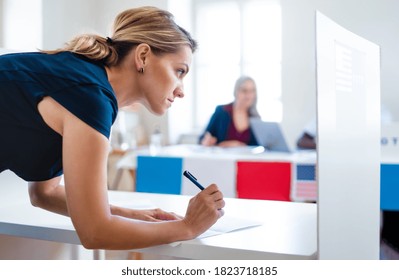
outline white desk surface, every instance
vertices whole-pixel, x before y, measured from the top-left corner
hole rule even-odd
[[[226,199],[225,215],[236,217],[249,217],[261,222],[262,226],[245,229],[201,239],[186,241],[177,246],[165,245],[144,249],[139,251],[183,258],[199,259],[316,259],[317,243],[317,204],[235,199]],[[21,190],[0,197],[0,234],[52,241],[63,243],[81,244],[69,218],[59,215],[31,206],[27,194],[27,188],[17,188]],[[111,203],[127,207],[144,207],[150,205],[181,214],[184,214],[190,196],[187,196],[109,191],[109,198]]]
[[[242,160],[250,160],[259,161],[266,160],[264,161],[277,160],[288,161],[306,163],[306,162],[315,163],[317,154],[315,150],[299,150],[292,153],[277,152],[271,151],[259,152],[259,147],[253,147],[249,146],[241,147],[224,148],[218,147],[206,147],[199,145],[181,144],[183,145],[178,145],[164,146],[157,154],[151,154],[149,149],[143,148],[127,155],[126,157],[131,158],[138,155],[145,156],[174,157],[191,158],[210,158],[215,160],[219,159]]]
[[[297,150],[291,153],[268,151],[258,153],[251,147],[235,147],[231,148],[211,147],[204,147],[200,145],[186,144],[182,144],[180,145],[176,145],[164,146],[157,154],[151,154],[148,148],[144,147],[136,151],[128,153],[119,167],[125,168],[129,168],[131,164],[131,161],[135,161],[138,155],[143,156],[173,157],[192,158],[207,159],[209,158],[215,160],[222,159],[233,160],[266,161],[290,161],[295,163],[312,164],[316,164],[317,160],[317,154],[316,150]],[[390,153],[384,152],[382,147],[381,159],[381,163],[390,164],[399,164],[399,153]]]
[[[289,202],[226,198],[225,216],[245,218],[249,218],[261,222],[261,226],[249,228],[201,239],[186,241],[175,247],[165,245],[148,248],[141,251],[164,255],[195,259],[315,259],[317,254],[317,204]],[[183,214],[189,197],[185,196],[168,196],[168,201],[162,205],[163,209]],[[162,195],[151,196],[154,202],[164,200]],[[183,207],[176,211],[176,205]],[[149,197],[148,194],[141,194],[145,197]]]

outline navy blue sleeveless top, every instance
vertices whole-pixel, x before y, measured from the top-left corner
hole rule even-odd
[[[9,169],[26,181],[42,181],[58,176],[62,174],[62,137],[46,124],[39,113],[37,107],[38,103],[46,96],[51,97],[73,114],[109,139],[111,127],[116,117],[118,109],[116,99],[112,88],[108,81],[107,75],[104,67],[101,63],[91,61],[81,56],[67,52],[52,55],[34,52],[36,53],[25,53],[9,54],[0,56],[0,172]]]

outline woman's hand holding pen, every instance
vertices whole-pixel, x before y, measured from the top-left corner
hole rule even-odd
[[[209,132],[206,132],[201,142],[202,145],[207,146],[212,146],[216,145],[217,141],[217,138],[213,137]]]
[[[219,218],[223,216],[224,212],[223,207],[225,206],[225,202],[223,199],[223,195],[215,184],[212,184],[206,188],[191,199],[188,206],[186,214],[182,221],[187,225],[192,234],[192,239],[204,232],[212,226]]]

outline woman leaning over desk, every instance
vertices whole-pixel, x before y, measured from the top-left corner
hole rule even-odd
[[[256,108],[257,100],[257,93],[255,81],[251,77],[243,76],[236,80],[234,91],[234,102],[224,105],[218,105],[209,122],[204,133],[200,138],[200,143],[205,146],[210,146],[217,145],[223,147],[230,147],[250,145],[258,145],[250,126],[250,117],[260,118],[259,114]]]
[[[32,204],[50,211],[70,216],[82,244],[85,248],[116,249],[127,249],[140,248],[194,238],[205,231],[223,215],[224,199],[216,185],[211,185],[191,199],[184,218],[158,209],[150,210],[133,210],[109,205],[107,195],[107,177],[106,166],[109,149],[108,137],[118,109],[139,101],[155,114],[164,114],[176,98],[183,98],[183,79],[188,72],[196,43],[187,32],[175,23],[170,13],[153,7],[143,7],[124,11],[116,17],[112,36],[106,38],[95,35],[81,35],[72,40],[63,49],[37,53],[19,53],[0,56],[0,126],[2,133],[0,141],[0,172],[9,169],[29,183],[29,193]],[[61,174],[64,174],[65,187],[60,185]]]

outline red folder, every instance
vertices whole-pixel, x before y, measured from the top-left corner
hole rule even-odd
[[[237,184],[237,198],[258,199],[273,200],[286,201],[290,201],[291,173],[291,162],[261,162],[239,161],[237,163],[237,176],[236,180]]]

